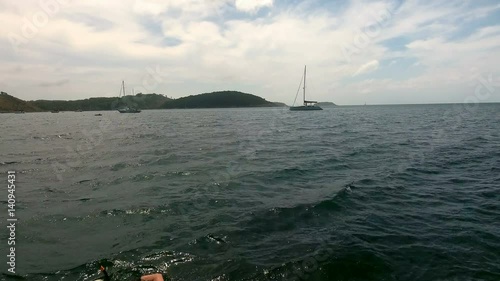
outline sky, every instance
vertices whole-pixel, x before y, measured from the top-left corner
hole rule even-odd
[[[496,0],[442,1],[388,0],[374,1],[352,0],[119,0],[0,0],[0,90],[26,100],[41,99],[55,99],[70,100],[102,96],[119,96],[122,79],[126,84],[127,92],[157,93],[176,98],[189,95],[222,90],[235,90],[258,95],[270,101],[293,102],[303,75],[303,68],[307,65],[307,99],[334,102],[341,105],[378,104],[500,102],[500,2]]]

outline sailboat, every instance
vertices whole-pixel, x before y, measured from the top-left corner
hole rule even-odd
[[[303,82],[304,80],[303,93],[303,105],[301,106],[293,106],[295,105],[295,101],[294,101],[294,105],[289,108],[292,111],[299,111],[318,110],[322,110],[322,108],[317,105],[317,101],[310,101],[306,100],[306,80],[307,66],[305,66],[304,71]],[[297,96],[296,96],[295,100],[296,100]],[[300,90],[300,85],[299,88]],[[298,91],[297,94],[298,95]]]
[[[127,106],[120,108],[117,110],[121,113],[140,113],[141,111],[139,109]],[[125,97],[125,86],[124,81],[122,81],[122,85],[120,91],[119,97],[121,98],[122,93],[123,91],[123,97]]]

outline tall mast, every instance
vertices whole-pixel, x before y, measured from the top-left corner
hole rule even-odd
[[[306,67],[308,66],[305,66],[304,71],[304,83],[303,94],[303,98],[304,104],[306,100],[305,96],[306,90]]]
[[[123,96],[127,95],[126,94],[125,89],[124,82],[122,79],[122,84]]]

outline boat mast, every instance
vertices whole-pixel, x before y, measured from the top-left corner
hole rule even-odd
[[[308,66],[305,66],[304,71],[304,80],[303,95],[303,100],[305,106],[306,97],[305,99],[306,87],[306,67]]]

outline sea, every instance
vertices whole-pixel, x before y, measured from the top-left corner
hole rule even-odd
[[[500,280],[500,104],[446,104],[442,105],[326,106],[323,111],[293,112],[282,108],[146,110],[139,114],[121,114],[117,112],[81,112],[0,114],[0,168],[3,186],[0,196],[1,280],[80,281],[94,280],[100,276],[99,265],[105,266],[114,281],[138,280],[142,274],[159,272],[168,280],[360,280],[395,281],[434,280],[438,281]],[[15,219],[15,274],[8,274],[9,231],[6,227],[8,203],[7,171],[15,171]]]

